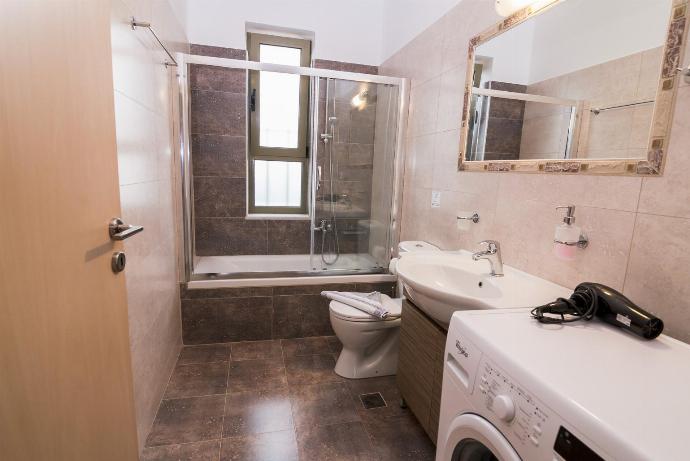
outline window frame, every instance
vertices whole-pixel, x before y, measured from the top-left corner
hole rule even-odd
[[[247,182],[248,190],[248,213],[260,215],[286,215],[307,214],[310,146],[309,137],[310,77],[300,75],[299,115],[298,130],[298,144],[296,148],[261,147],[259,142],[260,138],[260,100],[261,94],[259,72],[250,70],[248,78],[247,106],[248,114],[248,178]],[[299,207],[279,206],[255,206],[255,177],[254,160],[294,162],[301,162],[301,198]],[[256,33],[247,33],[248,60],[260,62],[260,45],[268,45],[300,49],[300,67],[311,67],[311,40]]]

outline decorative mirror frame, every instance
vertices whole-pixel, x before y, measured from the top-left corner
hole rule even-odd
[[[677,91],[680,79],[681,59],[687,37],[689,0],[673,0],[669,27],[663,54],[662,70],[657,93],[648,145],[647,159],[610,159],[512,160],[466,161],[464,157],[467,144],[473,83],[475,50],[480,45],[533,17],[544,12],[566,0],[538,0],[531,5],[518,11],[469,40],[466,84],[464,93],[458,171],[467,171],[545,173],[592,174],[639,176],[660,176],[664,169]]]

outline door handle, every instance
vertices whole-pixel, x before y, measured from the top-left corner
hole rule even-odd
[[[129,225],[124,223],[121,218],[113,218],[109,224],[109,233],[111,240],[121,241],[126,239],[144,230],[144,226],[139,226]]]

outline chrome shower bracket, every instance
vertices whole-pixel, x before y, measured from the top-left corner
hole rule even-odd
[[[580,235],[579,240],[576,242],[565,242],[557,240],[554,239],[554,243],[560,244],[568,246],[576,246],[581,249],[583,249],[587,248],[589,244],[589,240],[587,236],[583,231]]]

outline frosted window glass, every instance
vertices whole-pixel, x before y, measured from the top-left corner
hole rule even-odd
[[[275,207],[298,207],[301,205],[302,167],[302,162],[271,161],[257,160],[254,163],[255,206],[260,207],[264,206]]]
[[[300,97],[300,75],[261,71],[259,76],[261,92],[259,105],[260,123],[259,143],[262,147],[283,148],[298,148]],[[300,65],[301,49],[261,44],[259,52],[261,62],[296,66]]]

